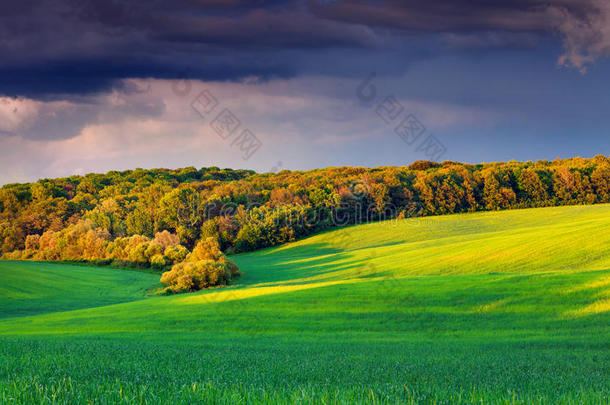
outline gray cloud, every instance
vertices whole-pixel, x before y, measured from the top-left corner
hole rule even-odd
[[[582,72],[586,71],[589,65],[601,56],[606,56],[610,54],[610,3],[605,0],[592,0],[583,3],[587,6],[584,12],[579,13],[571,12],[569,8],[564,6],[554,9],[555,13],[560,15],[560,22],[558,29],[563,36],[565,52],[559,59],[559,64],[567,66],[573,66]]]
[[[426,1],[422,0],[387,0],[377,1],[345,0],[330,3],[314,2],[309,3],[312,12],[321,17],[341,21],[372,26],[405,30],[427,31],[486,30],[492,29],[503,30],[533,30],[548,29],[552,27],[545,10],[548,6],[548,1],[534,0],[501,1],[453,0]]]
[[[313,13],[323,18],[363,25],[409,31],[426,31],[452,33],[449,37],[450,41],[459,45],[482,45],[531,44],[533,38],[523,32],[556,33],[562,38],[565,52],[557,61],[561,65],[574,67],[583,72],[598,58],[610,54],[610,3],[606,0],[519,0],[511,1],[491,0],[487,1],[473,0],[441,0],[432,2],[423,0],[384,0],[376,2],[357,0],[346,0],[334,2],[311,2],[310,7]]]
[[[24,139],[38,141],[61,140],[69,139],[80,135],[86,126],[109,122],[119,123],[124,120],[160,117],[165,111],[165,104],[163,100],[149,95],[150,86],[144,83],[129,80],[120,82],[120,86],[108,93],[91,96],[70,97],[63,100],[44,101],[20,97],[0,97],[0,136],[16,136]]]

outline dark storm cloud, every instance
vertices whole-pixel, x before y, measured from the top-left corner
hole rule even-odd
[[[535,30],[552,28],[552,23],[545,14],[549,1],[533,0],[499,1],[490,0],[486,1],[474,0],[441,0],[435,1],[413,0],[389,0],[373,2],[369,2],[354,0],[347,0],[328,5],[312,2],[310,7],[315,14],[322,17],[355,24],[410,30],[441,31],[485,29],[512,30]]]
[[[336,47],[362,47],[376,45],[376,36],[369,28],[317,18],[297,3],[277,1],[181,1],[174,3],[155,1],[62,1],[50,2],[29,0],[15,5],[3,3],[0,14],[0,52],[9,56],[0,60],[0,94],[12,96],[45,97],[50,94],[99,92],[108,90],[116,79],[135,77],[177,78],[186,74],[190,77],[211,80],[230,80],[253,76],[263,78],[293,76],[298,68],[284,53],[298,52],[305,53]]]
[[[505,40],[507,33],[537,32],[545,34],[554,34],[561,37],[565,52],[559,59],[560,65],[573,66],[584,72],[589,64],[595,61],[598,57],[610,54],[610,2],[603,0],[441,0],[434,1],[420,0],[383,0],[377,1],[346,0],[334,2],[310,2],[310,10],[319,17],[347,23],[414,32],[421,31],[454,33],[491,30],[504,32]],[[510,42],[518,41],[520,37],[514,36]]]
[[[510,1],[488,0],[385,0],[380,1],[332,0],[247,1],[243,0],[179,0],[175,2],[134,0],[130,1],[110,0],[23,0],[0,3],[0,51],[4,56],[0,62],[0,94],[41,98],[64,94],[85,94],[108,91],[117,79],[132,77],[178,78],[186,72],[190,77],[208,80],[236,80],[250,76],[263,78],[288,77],[304,73],[333,74],[332,67],[346,64],[340,59],[348,52],[360,50],[359,59],[368,59],[373,52],[391,51],[398,44],[403,47],[418,41],[412,34],[438,32],[449,34],[447,44],[459,46],[501,46],[535,42],[531,35],[560,34],[567,52],[559,62],[583,69],[598,56],[608,52],[609,35],[606,29],[609,13],[604,0],[518,0]]]

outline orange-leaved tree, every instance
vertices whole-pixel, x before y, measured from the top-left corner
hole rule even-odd
[[[162,274],[161,282],[167,285],[170,292],[183,292],[194,291],[218,285],[225,285],[241,274],[237,266],[223,254],[216,239],[212,238],[206,238],[198,242],[185,261],[174,265],[171,270]]]

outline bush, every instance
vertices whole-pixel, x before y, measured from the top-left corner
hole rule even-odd
[[[185,262],[174,265],[171,270],[162,274],[161,282],[167,285],[174,292],[182,292],[195,291],[217,285],[224,285],[228,283],[231,278],[231,272],[226,262],[215,262],[211,260],[202,260],[191,262]]]
[[[235,263],[228,259],[225,259],[225,262],[230,273],[232,279],[239,277],[242,274],[238,267]]]
[[[168,286],[169,289],[174,292],[183,292],[194,291],[218,285],[226,285],[234,278],[241,274],[237,266],[232,261],[228,260],[220,250],[218,242],[213,238],[206,238],[197,244],[185,262],[174,264],[171,270],[163,274],[160,281]]]
[[[189,253],[188,249],[181,245],[173,246],[166,248],[164,254],[171,264],[176,264],[185,261]]]
[[[167,264],[164,256],[160,254],[155,254],[151,259],[151,266],[156,269],[161,269],[165,268],[166,264]]]
[[[38,250],[40,246],[40,235],[34,234],[27,236],[25,242],[25,249],[28,250]]]
[[[9,260],[21,260],[22,258],[22,251],[18,250],[15,250],[15,251],[7,253],[4,254],[3,257]]]
[[[157,245],[162,249],[160,250],[165,250],[170,247],[175,247],[179,245],[179,239],[177,235],[171,233],[166,230],[156,233],[154,238],[152,242]]]
[[[202,240],[197,243],[188,259],[190,261],[198,261],[205,260],[218,261],[224,257],[220,249],[219,243],[213,238],[209,237]]]

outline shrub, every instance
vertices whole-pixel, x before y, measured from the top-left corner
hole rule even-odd
[[[225,262],[230,273],[232,279],[239,277],[242,274],[238,267],[235,263],[228,259],[225,259]]]
[[[204,260],[219,261],[223,256],[218,243],[216,239],[209,237],[202,240],[197,243],[188,259],[190,261],[199,261]]]
[[[150,263],[151,261],[151,266],[156,269],[161,269],[165,268],[166,264],[166,260],[164,256],[160,254],[156,254],[151,258]]]
[[[9,260],[21,260],[22,258],[22,251],[18,250],[15,250],[15,251],[7,253],[4,254],[3,257]]]
[[[179,245],[179,239],[177,235],[173,234],[166,230],[162,230],[164,231],[156,233],[152,243],[159,246],[162,251],[170,247],[175,247]]]
[[[241,273],[235,263],[227,259],[220,249],[218,242],[213,238],[207,238],[198,242],[192,253],[188,255],[187,261],[174,264],[170,271],[163,273],[161,278],[161,282],[167,285],[170,290],[174,292],[181,292],[194,291],[218,285],[224,285],[229,283],[234,277],[238,277]]]
[[[38,250],[40,246],[40,235],[37,234],[27,235],[25,242],[25,249],[28,250]]]
[[[176,246],[171,246],[166,248],[164,254],[169,261],[173,264],[179,263],[185,261],[187,256],[189,252],[187,248],[181,245]]]
[[[152,265],[152,261],[151,259],[156,256],[161,254],[164,250],[162,247],[153,242],[154,243],[150,243],[146,249],[145,254],[146,258],[148,258]]]
[[[37,259],[48,260],[60,260],[60,251],[59,246],[57,240],[54,236],[55,232],[51,231],[47,231],[42,234],[39,240],[40,247],[37,255]]]
[[[149,242],[143,242],[138,244],[129,251],[128,259],[132,262],[139,265],[143,265],[147,263],[148,259],[146,255],[146,251],[149,245]]]
[[[231,278],[231,272],[226,262],[207,260],[198,260],[200,261],[178,263],[169,271],[162,274],[161,282],[167,285],[174,292],[180,292],[195,291],[217,285],[224,285],[228,283]]]

